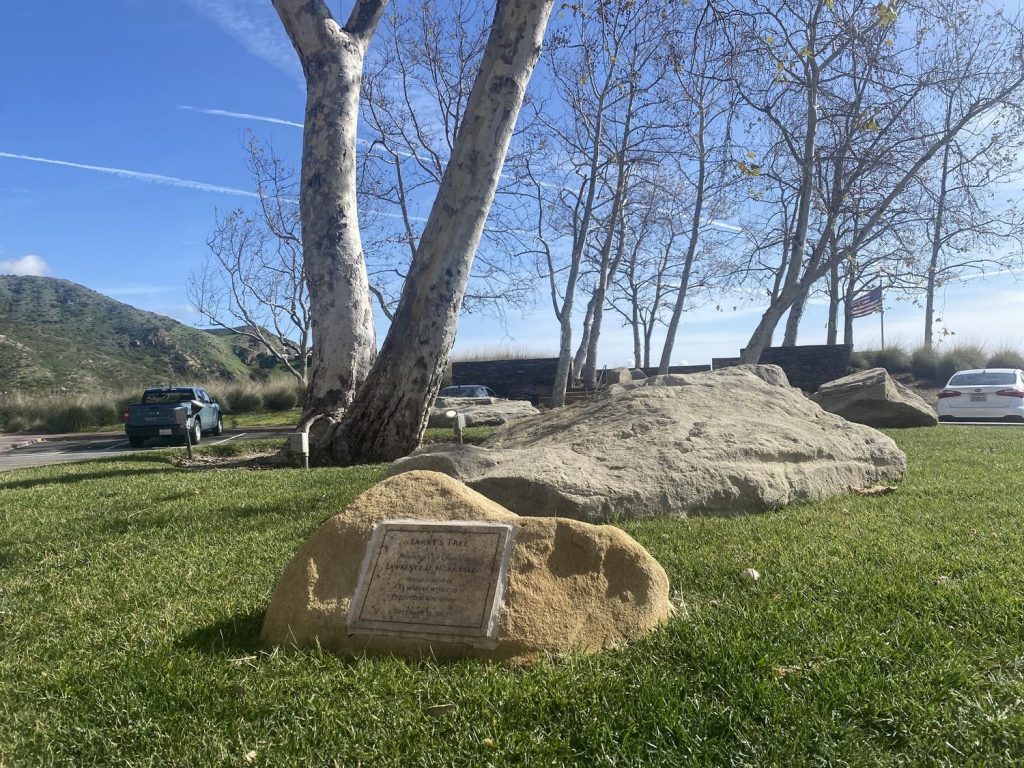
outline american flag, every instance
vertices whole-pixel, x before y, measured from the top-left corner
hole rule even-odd
[[[877,287],[854,298],[851,307],[851,313],[854,318],[858,318],[882,311],[882,287]]]

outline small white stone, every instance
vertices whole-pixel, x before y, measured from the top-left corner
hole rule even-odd
[[[758,571],[752,568],[747,568],[740,572],[740,577],[746,581],[755,582],[760,579],[761,575]]]

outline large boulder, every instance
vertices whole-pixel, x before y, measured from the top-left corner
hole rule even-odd
[[[520,515],[554,515],[589,520],[664,515],[712,514],[727,515],[753,512],[902,480],[907,458],[888,436],[825,411],[789,384],[778,366],[736,366],[712,372],[660,376],[611,387],[599,396],[523,420],[500,430],[482,446],[430,446],[392,464],[389,475],[420,469],[440,471],[457,478]]]
[[[935,426],[938,422],[935,410],[923,399],[905,386],[891,378],[886,370],[879,367],[857,373],[823,384],[812,397],[821,407],[850,421],[881,428],[893,428]]]
[[[651,631],[670,617],[669,584],[664,570],[647,551],[621,529],[556,518],[521,518],[448,476],[429,472],[410,472],[385,480],[360,496],[346,510],[325,522],[291,559],[271,598],[260,639],[267,646],[326,648],[344,654],[388,652],[435,657],[471,656],[499,660],[520,660],[551,652],[592,652],[615,646]],[[393,519],[428,521],[497,521],[516,525],[503,606],[499,613],[497,646],[488,648],[455,639],[412,637],[350,635],[345,621],[374,524]]]
[[[428,420],[428,427],[452,427],[452,421],[445,413],[451,408],[466,415],[466,426],[499,426],[524,417],[538,414],[539,410],[528,401],[510,400],[498,398],[438,398],[430,412]]]
[[[628,383],[635,380],[631,369],[624,367],[618,367],[605,370],[603,374],[602,382],[607,386]]]

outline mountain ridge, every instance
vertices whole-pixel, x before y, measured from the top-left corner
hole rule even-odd
[[[249,364],[243,361],[242,349],[227,336],[188,326],[176,320],[123,303],[71,281],[50,277],[0,275],[0,393],[86,392],[106,388],[119,390],[174,382],[201,381],[243,382],[268,375],[248,353]]]

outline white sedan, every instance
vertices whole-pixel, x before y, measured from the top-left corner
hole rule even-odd
[[[1019,369],[993,368],[960,371],[953,375],[943,390],[938,393],[937,412],[940,421],[994,419],[1024,422],[1024,371]]]

